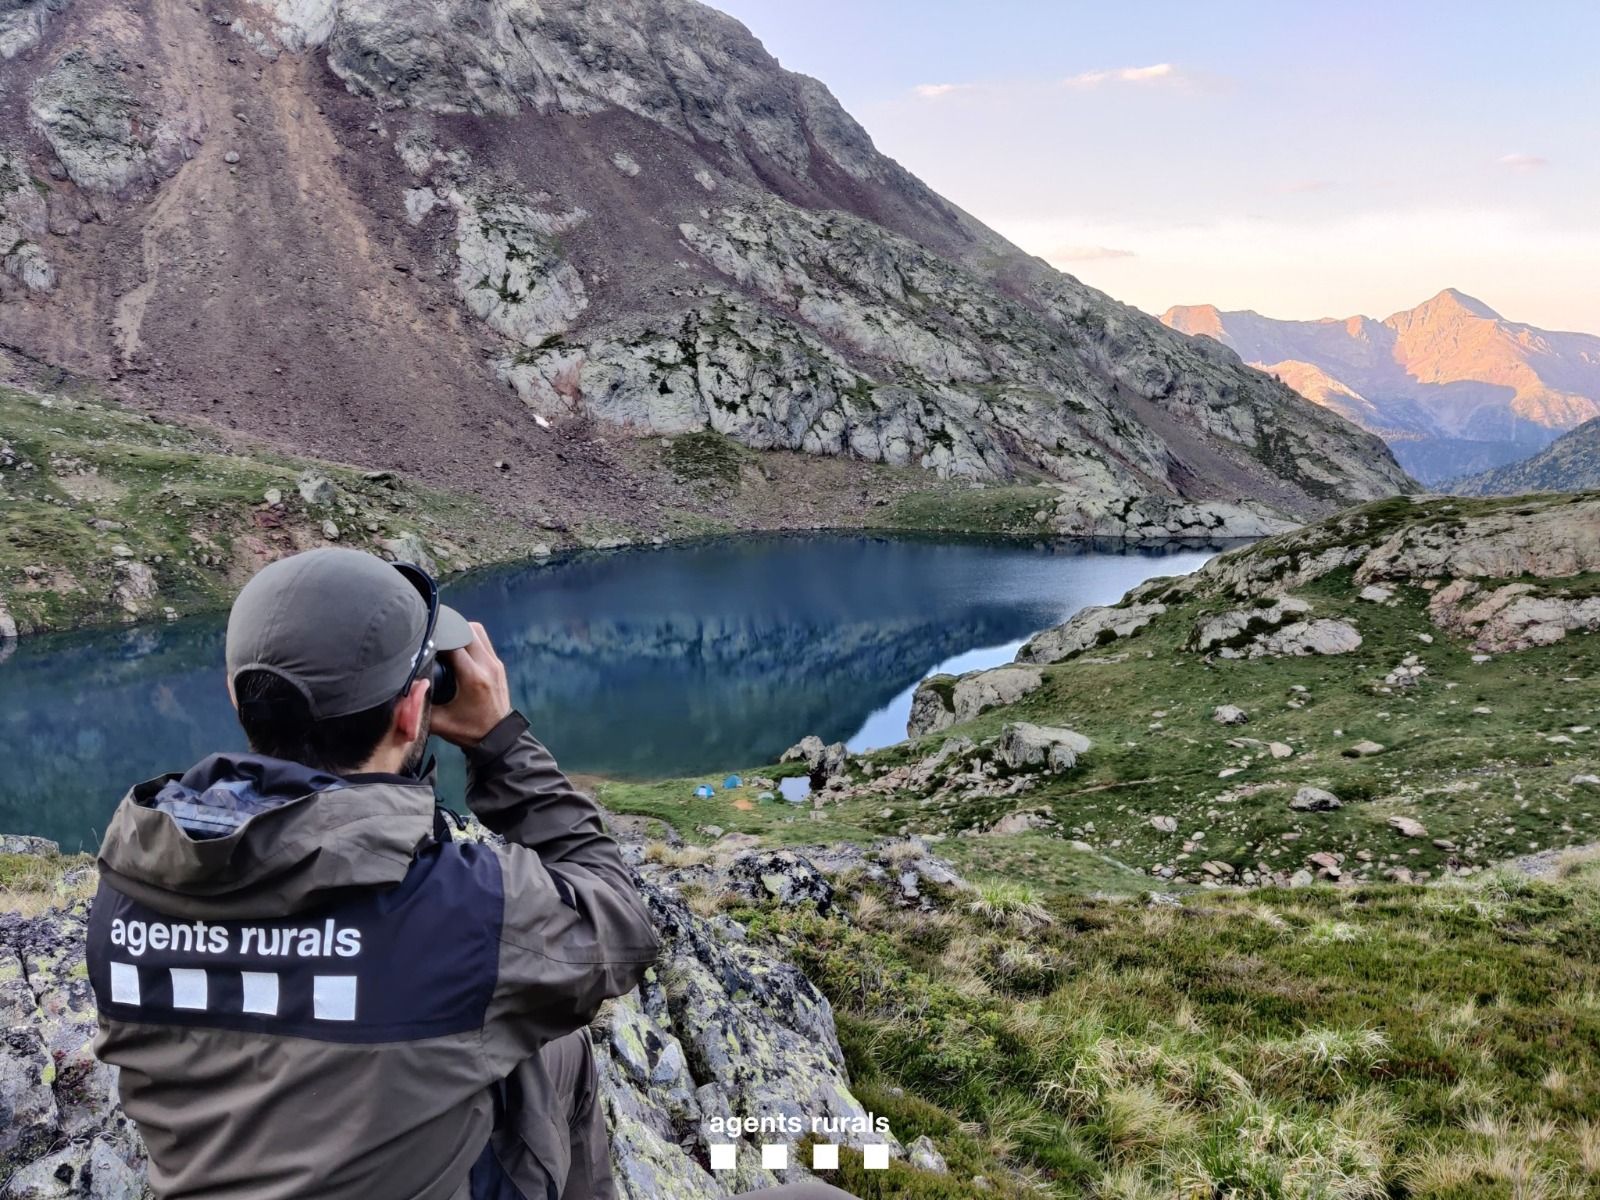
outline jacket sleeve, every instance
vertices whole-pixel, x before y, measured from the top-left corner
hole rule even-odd
[[[604,832],[597,806],[574,788],[519,714],[513,713],[468,752],[467,804],[485,825],[509,843],[499,850],[504,898],[499,974],[485,1023],[484,1049],[495,1069],[510,1069],[545,1042],[589,1023],[604,1000],[635,988],[656,958],[660,947],[648,911],[615,842]]]

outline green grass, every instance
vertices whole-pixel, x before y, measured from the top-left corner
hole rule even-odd
[[[23,633],[156,617],[168,606],[183,614],[223,606],[268,552],[275,554],[323,542],[322,521],[332,519],[340,529],[340,543],[371,548],[377,540],[410,532],[441,552],[440,567],[516,557],[535,539],[501,522],[477,503],[416,486],[393,476],[377,480],[349,467],[284,456],[185,427],[153,420],[86,397],[33,394],[0,387],[0,431],[31,469],[18,466],[0,471],[0,598]],[[308,468],[328,475],[340,494],[334,506],[313,509],[301,502],[296,483]],[[127,593],[127,563],[142,564],[154,572],[155,595],[144,597]],[[268,513],[262,497],[275,488],[285,499],[282,513]]]
[[[1052,488],[1022,484],[974,488],[954,482],[900,496],[888,509],[879,524],[886,529],[934,532],[970,532],[1004,534],[1042,534],[1050,530],[1035,517],[1041,511],[1053,515],[1059,493]]]
[[[1416,1200],[1600,1196],[1600,874],[1592,861],[1552,884],[1499,876],[1426,888],[1386,885],[1198,896],[1182,908],[1032,894],[1012,880],[945,896],[934,913],[900,910],[868,890],[841,917],[768,910],[749,927],[796,958],[832,1001],[858,1095],[905,1141],[926,1132],[951,1159],[957,1180],[984,1174],[1003,1196],[1030,1180],[1042,1194],[1066,1197],[1256,1198],[1407,1197]],[[971,1194],[966,1185],[899,1167],[880,1180],[859,1172],[840,1182],[863,1196],[936,1197]]]

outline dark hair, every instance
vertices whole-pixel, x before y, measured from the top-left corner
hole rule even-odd
[[[321,720],[313,718],[307,701],[299,690],[275,674],[260,669],[241,672],[234,681],[240,723],[254,753],[293,762],[333,774],[352,772],[365,764],[391,727],[398,697],[358,713]]]

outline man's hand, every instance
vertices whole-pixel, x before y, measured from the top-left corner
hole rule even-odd
[[[446,652],[447,661],[457,677],[457,694],[449,705],[432,708],[431,732],[456,746],[467,747],[477,744],[513,711],[505,666],[495,653],[486,630],[481,623],[469,622],[475,638],[469,645],[460,649]]]

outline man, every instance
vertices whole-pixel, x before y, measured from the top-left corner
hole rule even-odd
[[[253,753],[212,755],[184,774],[136,785],[117,808],[100,854],[101,883],[89,926],[89,971],[101,1014],[96,1053],[120,1069],[120,1096],[148,1146],[151,1186],[164,1199],[306,1197],[437,1200],[514,1197],[582,1199],[615,1195],[587,1025],[603,1001],[635,987],[659,951],[648,913],[594,805],[572,787],[511,705],[506,674],[484,629],[442,605],[426,573],[351,550],[319,549],[269,565],[247,584],[231,611],[226,647],[229,692]],[[506,845],[453,840],[421,761],[429,732],[462,747],[468,761],[468,806]],[[767,1194],[844,1195],[810,1185]]]

